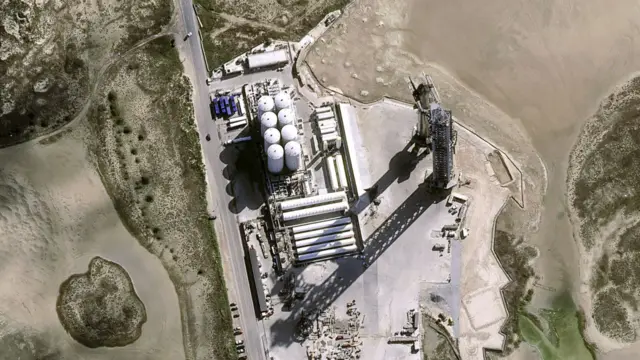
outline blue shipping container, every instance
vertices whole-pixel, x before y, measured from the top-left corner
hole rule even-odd
[[[215,115],[218,116],[220,115],[219,98],[215,98],[214,101],[214,105]]]
[[[230,100],[231,102],[231,109],[233,113],[236,113],[237,111],[236,99],[232,96]]]

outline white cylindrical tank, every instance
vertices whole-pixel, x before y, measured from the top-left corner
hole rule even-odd
[[[345,232],[332,234],[316,237],[306,239],[294,242],[296,248],[304,247],[323,243],[343,239],[354,237],[354,231],[347,231]]]
[[[346,198],[346,193],[342,191],[343,192],[338,192],[330,193],[303,198],[284,201],[280,203],[280,207],[282,211],[285,211],[322,204],[339,201],[344,201]]]
[[[292,227],[291,229],[294,234],[297,233],[326,228],[327,227],[349,224],[351,223],[351,219],[348,217],[341,217],[343,218],[338,218],[319,222]]]
[[[259,117],[264,113],[269,112],[273,112],[275,108],[275,105],[273,100],[270,96],[266,95],[260,97],[257,104],[258,111],[258,115]]]
[[[335,256],[352,252],[355,252],[357,249],[357,245],[352,245],[343,247],[320,251],[319,252],[303,254],[299,256],[297,260],[300,262],[313,261],[332,256]]]
[[[298,134],[296,127],[293,125],[285,125],[285,126],[281,128],[281,132],[282,142],[283,144],[287,144],[288,142],[297,140]]]
[[[316,116],[318,121],[325,120],[332,118],[334,118],[334,116],[333,112],[325,112],[323,113],[317,113]]]
[[[354,225],[350,224],[347,224],[331,227],[303,232],[293,234],[294,240],[301,240],[309,238],[332,234],[352,230]]]
[[[320,107],[315,109],[316,114],[317,113],[321,113],[333,111],[332,110],[330,106],[323,106],[325,107]]]
[[[326,166],[328,173],[330,182],[330,186],[331,190],[338,190],[339,185],[336,171],[334,158],[332,156],[328,156],[326,159]]]
[[[267,150],[267,157],[268,159],[267,163],[269,172],[276,174],[281,172],[284,167],[284,152],[282,146],[278,144],[272,144]]]
[[[288,108],[291,106],[291,98],[289,94],[285,91],[280,91],[275,97],[275,105],[277,110]]]
[[[336,131],[335,127],[331,128],[320,128],[321,135],[324,135],[322,136],[332,133],[336,133]]]
[[[342,155],[338,154],[335,158],[339,183],[341,188],[346,189],[348,188],[347,176],[346,175],[345,166]]]
[[[264,136],[264,148],[266,152],[270,146],[274,144],[279,144],[281,137],[280,132],[275,128],[270,128],[265,131]]]
[[[338,212],[342,212],[348,209],[348,205],[346,201],[342,201],[344,202],[322,205],[318,206],[304,209],[291,211],[283,213],[283,221],[295,220],[307,217],[320,215],[330,213]]]
[[[330,249],[348,246],[355,244],[355,238],[349,238],[351,239],[346,239],[314,245],[305,247],[301,247],[296,249],[298,255],[300,255],[308,253],[312,253]]]
[[[295,114],[292,109],[287,108],[285,108],[278,111],[278,124],[280,128],[281,128],[287,125],[291,125],[294,124],[295,118]]]
[[[294,141],[290,141],[285,144],[284,150],[285,154],[285,163],[287,168],[292,171],[296,171],[300,168],[301,158],[301,146],[298,142]]]
[[[277,126],[277,117],[275,113],[271,112],[265,112],[261,115],[260,119],[261,127],[261,133],[263,136],[267,129],[274,128]]]
[[[326,120],[322,120],[318,122],[318,126],[321,128],[331,127],[335,128],[337,125],[335,119],[328,119]]]
[[[327,134],[322,134],[322,141],[332,141],[337,139],[338,137],[337,131],[336,133],[335,131]]]

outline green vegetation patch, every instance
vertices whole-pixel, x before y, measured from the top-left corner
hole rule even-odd
[[[217,360],[233,359],[236,355],[232,332],[232,323],[218,246],[212,224],[208,219],[206,199],[206,187],[201,149],[193,115],[190,86],[187,78],[183,76],[181,63],[169,37],[161,37],[147,44],[126,58],[119,67],[110,72],[102,92],[90,112],[90,123],[96,142],[93,148],[103,181],[123,222],[145,248],[160,258],[177,290],[183,314],[183,327],[187,328],[185,343],[186,351],[205,351]]]
[[[531,301],[533,294],[533,290],[527,290],[527,285],[534,272],[529,263],[535,251],[529,251],[529,247],[522,245],[522,238],[516,236],[506,231],[496,230],[494,236],[494,251],[503,268],[512,281],[506,286],[502,290],[509,316],[501,330],[505,335],[507,339],[507,344],[502,354],[508,354],[518,347],[521,341],[520,330],[518,326],[519,314],[523,313],[526,305]]]
[[[126,270],[116,263],[104,259],[96,256],[90,262],[87,273],[73,275],[64,282],[61,286],[56,308],[60,320],[64,328],[76,341],[90,348],[124,346],[134,342],[141,336],[143,324],[148,320],[144,305],[135,292],[132,282]]]
[[[325,0],[314,2],[306,0],[248,1],[218,0],[196,0],[198,15],[202,23],[202,39],[209,68],[213,69],[261,44],[271,40],[298,41],[320,22],[328,13],[341,9],[348,4],[350,0]],[[229,23],[220,14],[227,14],[244,20],[236,23]],[[221,31],[226,25],[231,28]],[[250,23],[243,22],[248,19]]]
[[[518,323],[524,340],[539,350],[543,360],[580,360],[595,359],[595,349],[584,341],[582,330],[584,323],[584,317],[575,307],[569,294],[563,294],[554,301],[552,310],[543,310],[538,317],[522,313],[518,315]]]
[[[640,212],[640,151],[640,95],[637,91],[640,87],[640,79],[635,79],[622,92],[612,95],[592,121],[609,125],[603,132],[601,139],[596,138],[601,134],[587,133],[580,135],[598,142],[586,154],[574,185],[573,204],[582,222],[581,236],[588,249],[592,246],[599,228],[609,223],[618,212],[628,215]],[[601,130],[599,126],[594,125],[595,131]],[[582,151],[580,148],[573,151]]]
[[[236,57],[250,50],[257,45],[276,39],[283,40],[288,40],[290,36],[286,34],[288,33],[275,31],[268,29],[255,27],[251,25],[244,24],[234,26],[223,32],[218,34],[215,38],[208,34],[203,34],[203,44],[209,68],[212,69],[218,67]]]

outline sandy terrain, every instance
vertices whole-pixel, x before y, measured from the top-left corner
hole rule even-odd
[[[85,132],[81,126],[76,126],[72,132],[47,145],[28,143],[0,151],[0,161],[3,165],[0,177],[0,359],[28,359],[45,358],[47,354],[52,359],[184,359],[180,316],[177,296],[174,288],[159,260],[143,248],[124,228],[102,184],[99,176],[90,163],[83,143]],[[148,319],[142,328],[142,335],[134,344],[120,348],[89,349],[77,343],[65,332],[58,319],[55,309],[60,284],[73,274],[86,272],[90,261],[96,255],[118,263],[129,273],[136,291],[146,308]]]

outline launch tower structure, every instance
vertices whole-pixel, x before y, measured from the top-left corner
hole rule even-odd
[[[413,141],[416,145],[429,149],[432,143],[431,132],[431,119],[430,104],[435,103],[440,103],[440,98],[436,88],[431,77],[423,73],[420,83],[416,86],[416,84],[410,77],[409,79],[412,89],[412,93],[418,112],[418,122],[414,132]]]

